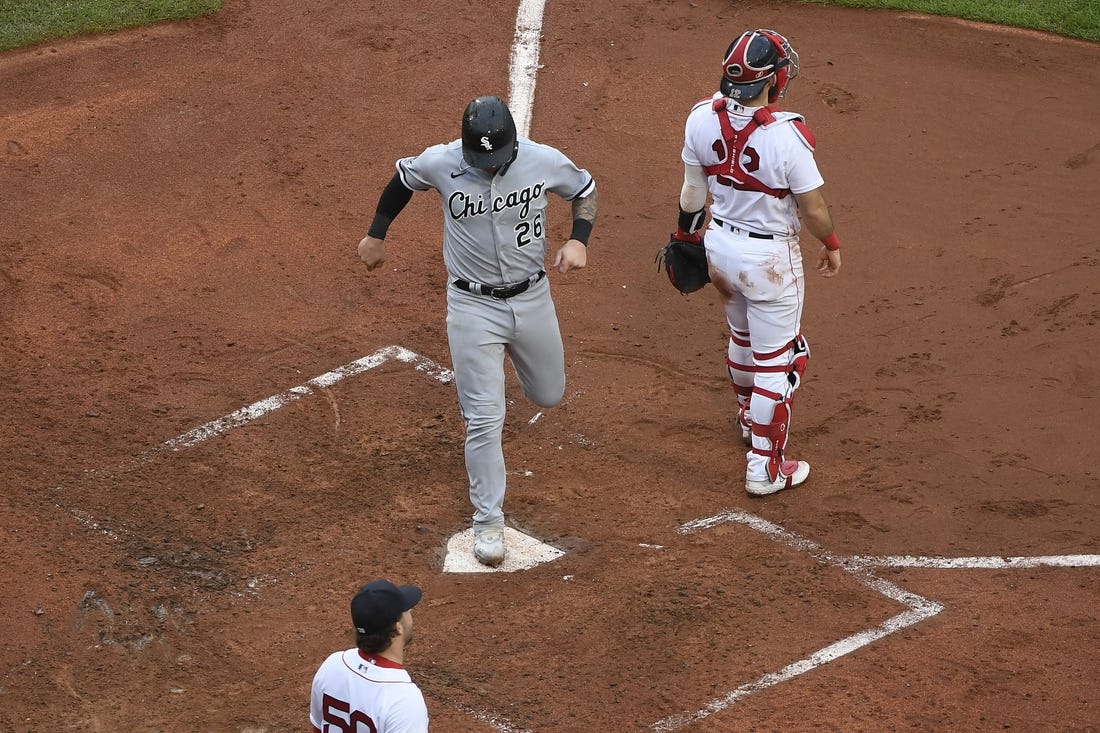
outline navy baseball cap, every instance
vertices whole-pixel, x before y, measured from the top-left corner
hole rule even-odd
[[[422,598],[422,591],[414,585],[397,586],[387,579],[377,579],[362,586],[351,601],[351,614],[355,630],[361,634],[371,634],[387,629],[399,620],[403,613],[414,607]]]

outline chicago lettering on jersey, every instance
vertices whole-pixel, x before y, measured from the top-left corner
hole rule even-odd
[[[493,199],[491,209],[493,213],[499,213],[509,208],[521,207],[519,213],[520,218],[526,218],[529,212],[531,202],[539,198],[543,193],[545,186],[545,181],[540,181],[532,185]],[[479,193],[475,196],[463,191],[457,191],[448,198],[448,211],[452,219],[457,221],[470,217],[483,215],[489,212],[484,195]]]

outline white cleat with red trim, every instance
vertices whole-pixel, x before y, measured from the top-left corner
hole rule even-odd
[[[763,496],[773,494],[788,488],[792,488],[805,482],[810,472],[810,466],[806,461],[784,460],[780,466],[779,473],[775,481],[766,478],[762,480],[746,480],[746,492],[754,496]]]

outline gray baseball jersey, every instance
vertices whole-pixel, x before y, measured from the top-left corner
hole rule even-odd
[[[543,268],[546,256],[547,192],[551,192],[568,201],[589,195],[595,186],[592,176],[555,148],[519,136],[519,155],[501,176],[472,168],[463,161],[461,139],[427,148],[419,155],[397,161],[398,174],[405,187],[415,191],[438,190],[442,200],[444,236],[443,253],[445,266],[452,277],[494,286],[523,282]]]

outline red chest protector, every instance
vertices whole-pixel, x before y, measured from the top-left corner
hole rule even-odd
[[[719,155],[726,154],[725,158],[718,164],[703,166],[704,172],[709,176],[716,176],[719,183],[741,190],[754,191],[782,199],[792,192],[788,189],[777,189],[769,187],[750,174],[744,167],[741,161],[749,138],[758,127],[766,126],[777,121],[774,115],[775,108],[765,106],[757,109],[749,123],[743,129],[735,130],[730,120],[726,108],[729,98],[723,97],[713,101],[712,108],[718,117],[725,144],[724,151],[718,149],[720,145],[717,140],[714,149]]]

